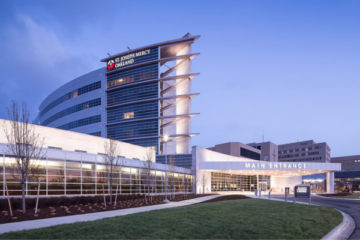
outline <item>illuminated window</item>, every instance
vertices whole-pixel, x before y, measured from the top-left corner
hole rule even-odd
[[[115,80],[107,83],[107,84],[108,89],[110,87],[116,86],[118,85],[127,83],[135,81],[134,80],[134,76],[129,76],[131,77],[126,77]]]
[[[74,90],[76,91],[73,91],[71,95],[73,95],[71,97],[73,98],[78,96],[78,90]]]
[[[89,108],[89,104],[84,104],[83,107],[83,109],[88,109]]]
[[[130,112],[128,113],[124,113],[123,115],[123,119],[127,119],[134,118],[134,112]]]

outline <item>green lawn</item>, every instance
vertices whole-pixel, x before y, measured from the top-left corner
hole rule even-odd
[[[209,203],[141,213],[105,219],[89,222],[62,225],[51,227],[5,234],[0,235],[0,239],[53,239],[57,238],[68,239],[138,239],[142,238],[151,239],[166,239],[170,238],[195,239],[289,239],[320,239],[342,221],[342,215],[334,209],[323,207],[264,200],[258,199],[244,199]]]
[[[341,198],[345,198],[356,199],[360,199],[360,195],[358,192],[357,194],[353,194],[344,196],[333,196],[331,197]]]

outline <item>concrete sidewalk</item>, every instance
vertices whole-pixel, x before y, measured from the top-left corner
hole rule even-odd
[[[33,229],[46,227],[58,225],[62,224],[66,224],[78,222],[92,221],[110,217],[121,216],[137,213],[171,208],[185,206],[194,204],[202,202],[223,196],[221,195],[212,195],[214,196],[209,196],[192,199],[179,202],[172,202],[164,204],[132,208],[101,212],[76,215],[50,218],[11,223],[0,224],[0,234],[13,231],[17,231]]]

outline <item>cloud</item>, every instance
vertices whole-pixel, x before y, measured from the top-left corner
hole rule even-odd
[[[16,19],[20,26],[20,28],[11,28],[8,33],[8,39],[11,39],[10,44],[11,48],[17,52],[16,56],[21,56],[20,62],[29,62],[39,64],[46,67],[54,67],[58,62],[63,61],[69,58],[69,55],[60,40],[54,32],[39,25],[33,19],[26,15],[22,14],[17,14]]]
[[[74,38],[68,37],[60,31],[62,26],[56,28],[54,23],[48,22],[38,22],[28,15],[17,13],[14,17],[10,24],[4,25],[0,31],[0,69],[2,70],[0,94],[2,100],[0,103],[0,118],[6,117],[2,110],[12,100],[27,100],[31,106],[32,117],[37,112],[37,108],[45,97],[62,85],[88,72],[96,69],[92,63],[89,56],[85,52],[81,45],[77,47],[72,47]]]

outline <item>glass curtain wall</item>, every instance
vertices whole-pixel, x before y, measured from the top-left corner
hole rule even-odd
[[[37,160],[36,164],[40,166],[39,170],[32,176],[27,179],[26,186],[26,195],[37,195],[39,179],[40,181],[40,195],[84,195],[109,193],[110,189],[108,183],[105,167],[100,163],[81,161],[76,161],[60,159],[45,159],[43,160]],[[143,193],[148,191],[146,182],[147,176],[144,170],[140,168],[126,166],[118,169],[118,177],[114,179],[112,192],[116,194],[116,187],[118,184],[118,194],[136,194]],[[11,170],[14,159],[7,157],[1,157],[0,166],[0,196],[6,196],[4,181],[6,181],[10,195],[21,195],[21,184],[16,181]],[[187,174],[173,173],[168,173],[168,192],[172,191],[169,183],[173,178],[174,192],[192,192],[192,176]],[[162,171],[152,170],[150,180],[151,182],[150,193],[164,193],[165,189],[165,172]]]
[[[229,174],[212,172],[211,175],[211,192],[224,191],[254,191],[258,189],[262,189],[264,191],[270,189],[270,176],[242,175]]]

